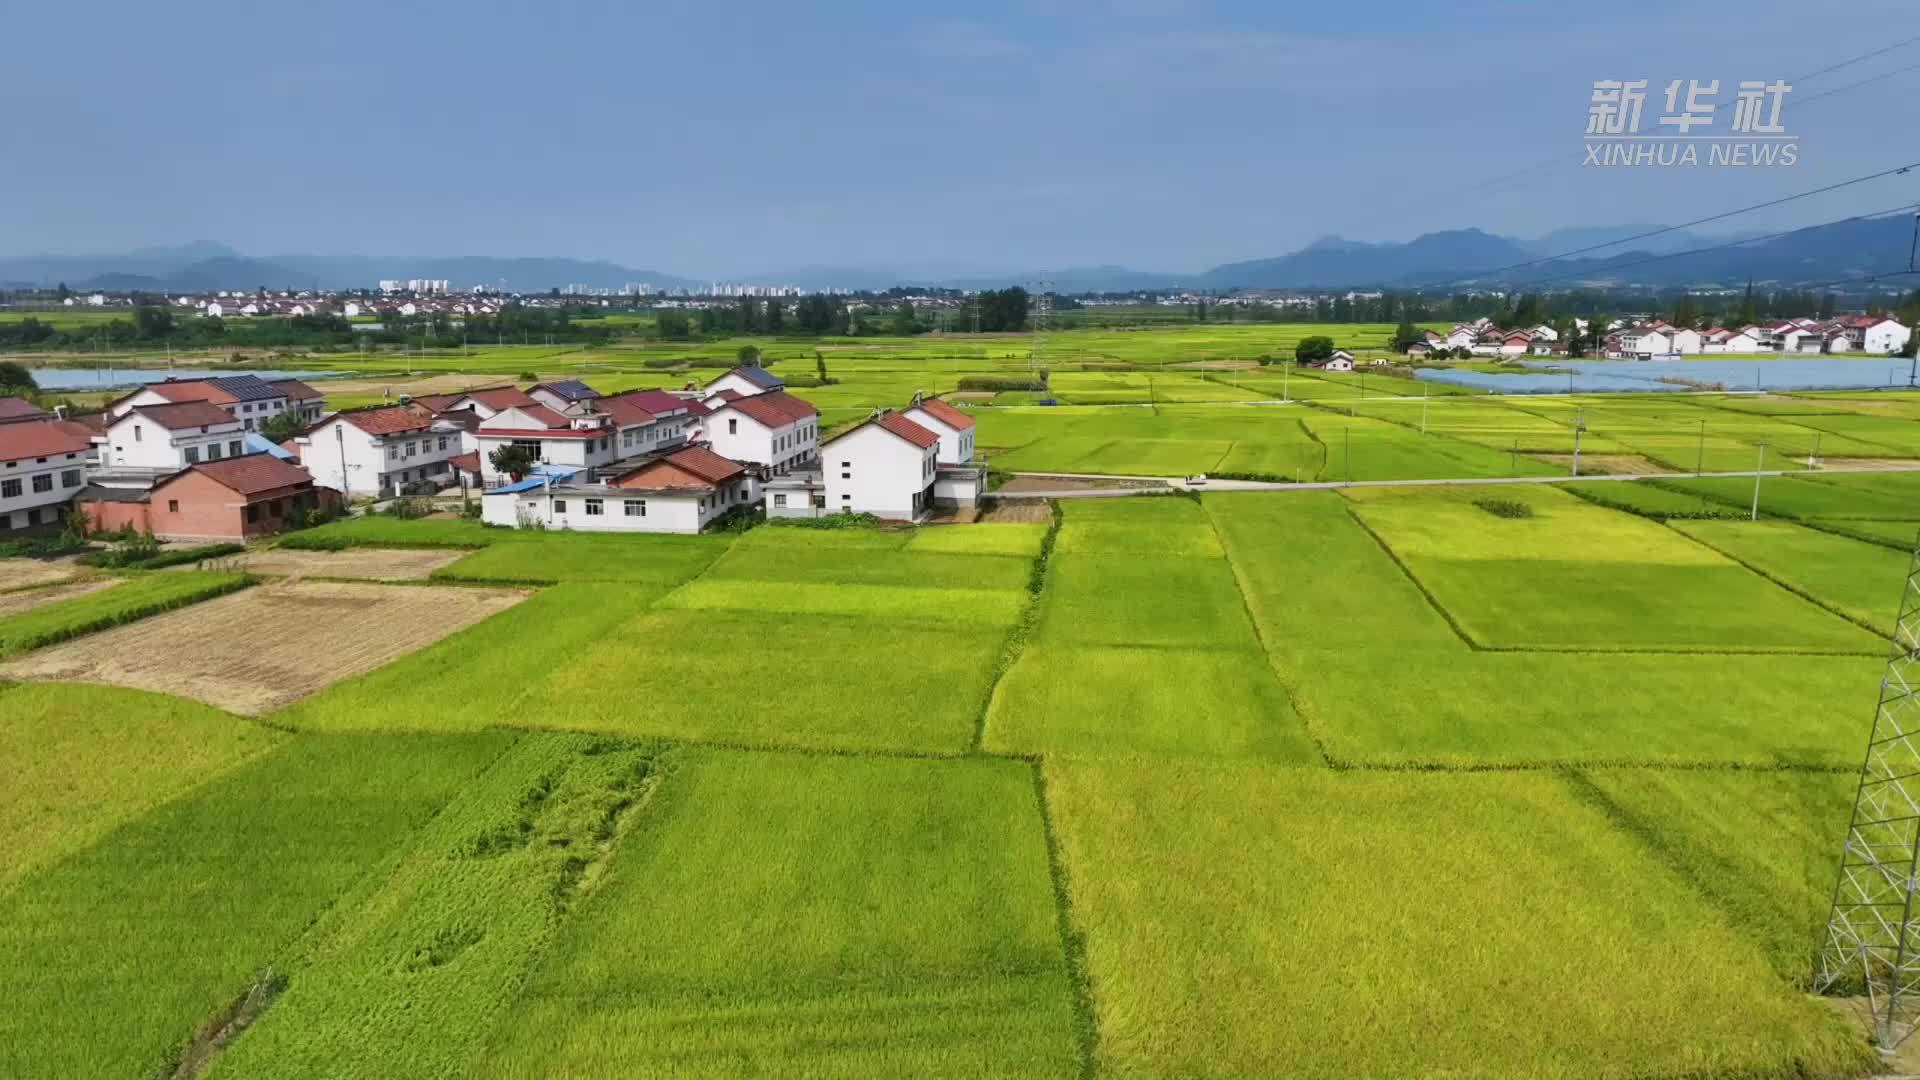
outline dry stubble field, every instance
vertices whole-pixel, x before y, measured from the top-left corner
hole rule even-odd
[[[262,549],[218,560],[219,567],[267,576],[288,577],[358,578],[376,581],[421,580],[470,553],[463,550],[424,548],[407,549],[366,547],[334,551],[309,551],[274,548]],[[188,565],[179,568],[185,570],[194,568]]]
[[[516,604],[529,595],[523,590],[458,587],[405,587],[327,582],[287,583],[257,587],[35,652],[0,667],[0,676],[107,684],[177,694],[245,715],[260,715],[352,675],[356,675],[423,648],[456,631]]]

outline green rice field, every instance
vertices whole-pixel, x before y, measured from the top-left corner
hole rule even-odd
[[[0,1035],[0,1076],[813,1077],[1860,1077],[1879,1067],[1859,1026],[1810,992],[1810,973],[1920,513],[1920,475],[1884,468],[1920,454],[1920,414],[1878,394],[1535,398],[1405,394],[1406,380],[1195,367],[1279,348],[1283,327],[1225,327],[1183,332],[1082,331],[1056,363],[1057,406],[970,403],[994,469],[1169,476],[1208,472],[1274,480],[1274,489],[1058,500],[1021,514],[1009,499],[977,524],[749,528],[694,537],[515,532],[457,520],[362,517],[292,534],[287,548],[445,548],[432,581],[364,586],[404,597],[509,586],[526,599],[404,655],[386,657],[256,718],[122,683],[0,682],[0,969],[10,976]],[[249,577],[178,570],[70,595],[57,583],[1,592],[0,655],[69,646],[135,618],[156,629]],[[820,343],[841,409],[984,370],[1025,371],[1024,339]],[[586,363],[641,381],[664,346],[514,358],[511,364]],[[1752,476],[1691,475],[1751,466],[1761,449],[1795,473],[1764,477],[1755,521]],[[271,686],[288,660],[238,655],[229,677]],[[811,370],[814,343],[766,342],[777,363]],[[727,353],[683,345],[689,365],[719,370]]]

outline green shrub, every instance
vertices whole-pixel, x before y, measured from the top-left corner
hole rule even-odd
[[[836,513],[831,515],[809,518],[769,518],[766,524],[780,527],[818,529],[845,529],[874,527],[880,525],[880,519],[869,513]]]
[[[1521,519],[1534,517],[1535,511],[1531,504],[1518,500],[1503,498],[1485,498],[1474,500],[1474,505],[1497,517],[1512,519]]]
[[[1030,378],[991,376],[964,376],[958,380],[958,389],[962,391],[986,391],[993,392],[1016,391],[1039,391],[1045,388],[1044,381],[1038,382]]]

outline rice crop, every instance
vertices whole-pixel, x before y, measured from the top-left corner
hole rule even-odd
[[[13,980],[0,1021],[0,1076],[146,1075],[169,1072],[192,1036],[255,985],[287,947],[362,873],[425,821],[511,742],[509,735],[453,737],[303,736],[121,826],[85,850],[32,872],[0,898],[0,967],[32,976]]]
[[[1154,762],[1104,763],[1049,761],[1045,768],[1077,925],[1083,931],[1099,1024],[1099,1069],[1108,1075],[1352,1077],[1356,1076],[1851,1075],[1872,1065],[1866,1043],[1834,1012],[1775,978],[1764,949],[1733,931],[1682,881],[1551,776],[1520,774],[1339,773]],[[1400,857],[1412,827],[1425,836],[1413,865]]]
[[[491,527],[463,519],[404,519],[381,515],[365,515],[343,519],[319,526],[286,534],[277,543],[282,547],[305,550],[335,550],[354,546],[479,548],[525,535],[514,530]]]
[[[110,588],[0,617],[0,658],[128,623],[244,588],[255,580],[244,574],[208,572],[176,572],[139,575]]]
[[[1697,522],[1673,522],[1673,527],[1837,613],[1880,634],[1891,635],[1905,589],[1910,555],[1887,547],[1811,529],[1788,522]]]
[[[687,754],[635,831],[614,853],[603,885],[564,928],[484,1057],[478,1076],[593,1077],[620,1074],[699,1076],[770,1074],[817,1076],[1076,1076],[1080,1068],[1075,1009],[1050,881],[1046,841],[1029,765],[981,759],[947,762],[703,751]]]
[[[523,738],[417,833],[396,865],[341,899],[293,951],[284,968],[289,985],[263,1016],[219,1057],[210,1075],[221,1077],[470,1076],[487,1037],[545,946],[602,881],[605,861],[652,794],[664,765],[660,749],[584,736],[534,735]]]
[[[695,576],[726,551],[730,538],[722,536],[612,535],[532,531],[510,541],[487,546],[434,573],[440,579],[524,583],[553,583],[567,581],[595,581],[674,585]]]
[[[210,781],[286,741],[282,735],[198,704],[162,695],[113,688],[68,684],[0,684],[0,834],[10,838],[0,854],[0,894],[29,872],[90,846],[122,823]]]

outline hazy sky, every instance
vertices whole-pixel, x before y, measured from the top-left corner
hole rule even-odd
[[[1920,70],[1809,102],[1814,95],[1920,61],[1920,44],[1797,83],[1783,119],[1802,140],[1794,169],[1594,169],[1580,165],[1588,97],[1595,78],[1721,78],[1724,125],[1734,81],[1799,77],[1916,33],[1912,0],[1613,0],[1607,3],[1187,3],[1176,0],[973,2],[946,19],[902,4],[603,3],[167,4],[98,0],[87,5],[17,5],[7,13],[0,95],[10,105],[0,175],[0,253],[89,252],[212,239],[249,253],[570,255],[695,276],[744,275],[814,264],[961,269],[1024,269],[1108,263],[1177,271],[1286,252],[1322,234],[1386,240],[1470,224],[1522,236],[1564,226],[1683,220],[1915,159]],[[1920,170],[1729,227],[1812,222],[1920,199]],[[1520,181],[1461,194],[1494,177],[1557,159]]]

